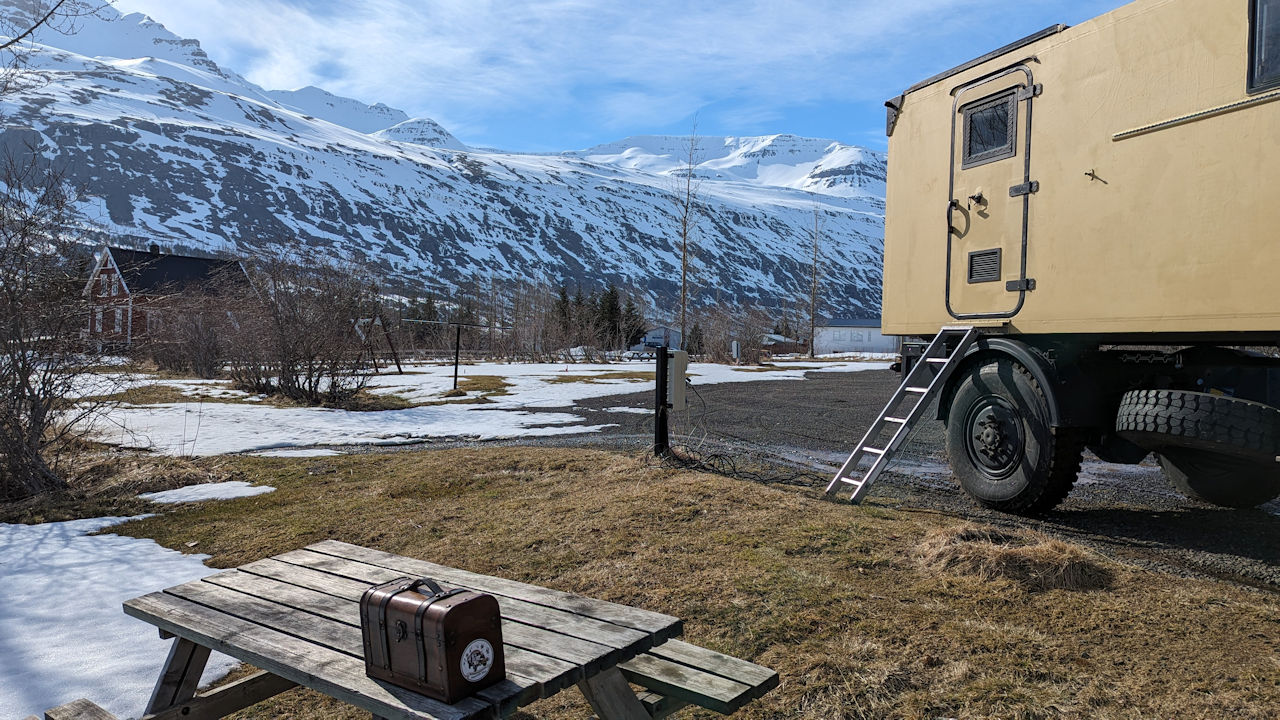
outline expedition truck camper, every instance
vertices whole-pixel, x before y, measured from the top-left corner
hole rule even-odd
[[[1052,508],[1071,491],[1085,447],[1107,462],[1137,463],[1154,452],[1172,485],[1189,497],[1229,507],[1254,507],[1280,495],[1280,151],[1280,0],[1139,0],[1075,27],[1054,26],[922,82],[886,103],[889,151],[883,294],[883,330],[903,338],[903,385],[828,488],[828,494],[849,494],[856,503],[935,398],[953,471],[966,493],[986,507],[1030,514]]]

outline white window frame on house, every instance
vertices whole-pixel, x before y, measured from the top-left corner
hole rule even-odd
[[[103,310],[99,308],[94,311],[94,332],[102,333],[104,326],[103,323]]]
[[[114,332],[118,334],[123,332],[123,309],[118,307],[114,308]]]

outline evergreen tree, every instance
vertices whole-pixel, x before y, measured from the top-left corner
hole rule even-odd
[[[577,346],[586,344],[588,329],[593,319],[588,309],[587,300],[583,293],[581,286],[579,284],[572,300],[571,313],[572,317],[573,345]]]
[[[690,355],[699,355],[704,353],[704,333],[699,323],[695,321],[689,335],[688,341],[685,345],[685,348]]]
[[[433,294],[429,294],[424,298],[416,298],[409,303],[405,311],[406,317],[411,320],[434,321],[439,320],[439,312]],[[428,344],[434,342],[438,334],[439,326],[424,322],[411,322],[406,324],[414,342],[420,344]]]
[[[622,333],[626,349],[642,342],[647,328],[647,323],[640,309],[633,299],[628,298],[622,310]]]
[[[568,339],[572,337],[573,323],[571,302],[565,285],[560,285],[554,307],[554,319],[557,328],[563,338]]]
[[[608,349],[616,349],[616,345],[621,341],[622,331],[622,309],[618,290],[616,286],[611,285],[599,294],[596,305],[596,324],[597,336],[602,346]]]

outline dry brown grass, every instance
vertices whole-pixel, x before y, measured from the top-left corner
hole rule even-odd
[[[193,460],[119,451],[111,447],[94,443],[86,443],[62,470],[69,483],[68,490],[20,501],[0,504],[0,522],[21,523],[55,522],[79,518],[139,514],[156,511],[156,505],[136,497],[141,493],[172,489],[189,485],[243,478],[234,463],[218,459]]]
[[[1142,571],[1089,558],[1112,574],[1110,584],[1088,592],[1054,589],[1030,591],[1020,581],[924,566],[912,548],[982,544],[956,533],[934,535],[956,524],[946,516],[824,502],[813,493],[652,466],[643,458],[579,449],[493,447],[320,458],[227,458],[219,470],[275,486],[276,492],[251,498],[162,509],[162,515],[112,528],[183,551],[194,540],[216,567],[228,567],[331,538],[651,609],[684,617],[687,640],[776,668],[782,685],[739,713],[738,718],[770,718],[1271,718],[1280,705],[1280,603],[1275,595],[1220,583]],[[366,715],[310,692],[294,691],[237,716],[243,718],[354,718]],[[590,715],[578,692],[568,691],[528,707],[524,718],[579,720]],[[685,711],[680,718],[717,718],[701,711]]]
[[[458,389],[466,393],[479,393],[487,395],[506,395],[511,385],[502,376],[480,375],[474,375],[459,378]]]
[[[655,371],[613,371],[593,375],[567,374],[554,376],[545,380],[549,383],[598,383],[609,380],[624,380],[634,382],[651,381],[655,379]]]
[[[376,393],[370,392],[366,389],[358,392],[340,405],[341,409],[359,412],[368,412],[392,410],[400,410],[414,407],[414,403],[403,397],[392,393]]]
[[[1060,590],[1095,590],[1110,586],[1114,573],[1108,564],[1097,556],[1078,546],[1068,544],[1031,531],[1007,531],[972,525],[965,525],[932,531],[917,547],[921,566],[925,571],[945,571],[973,575],[985,580],[1007,579],[1030,591]]]

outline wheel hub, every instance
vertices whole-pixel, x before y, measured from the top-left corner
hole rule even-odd
[[[971,440],[968,444],[969,455],[978,469],[990,479],[1002,479],[1013,473],[1021,462],[1024,452],[1024,442],[1021,417],[1017,411],[1002,398],[990,397],[983,399],[973,407],[969,415],[968,436]]]

